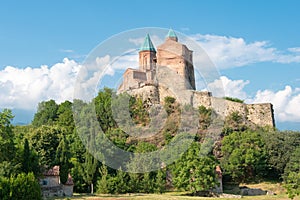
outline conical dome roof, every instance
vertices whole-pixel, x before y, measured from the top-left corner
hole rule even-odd
[[[144,40],[144,42],[140,49],[140,51],[152,51],[156,52],[155,48],[150,38],[149,34],[147,34]]]
[[[167,38],[174,39],[172,40],[178,41],[178,38],[174,31],[171,29],[170,29],[167,35]]]

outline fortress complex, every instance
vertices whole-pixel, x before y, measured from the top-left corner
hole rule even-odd
[[[139,53],[139,68],[137,69],[128,68],[123,75],[123,81],[118,89],[118,93],[126,92],[134,96],[141,98],[146,102],[152,104],[163,104],[164,98],[167,96],[173,96],[181,105],[189,104],[196,108],[202,105],[207,108],[211,108],[215,110],[215,112],[224,117],[236,111],[246,119],[259,126],[275,126],[272,104],[268,103],[258,104],[247,104],[230,101],[222,98],[213,97],[211,92],[205,91],[196,91],[193,61],[193,51],[191,50],[185,45],[178,42],[178,38],[174,31],[170,29],[163,44],[159,45],[156,50],[150,38],[149,34],[147,34],[141,47]]]

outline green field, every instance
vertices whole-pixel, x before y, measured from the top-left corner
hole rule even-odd
[[[173,200],[188,200],[192,199],[197,200],[195,199],[204,200],[204,199],[211,200],[219,200],[217,199],[231,200],[235,198],[218,198],[198,197],[193,197],[178,193],[166,193],[161,195],[157,194],[133,194],[113,195],[95,195],[93,196],[89,195],[75,194],[74,197],[70,198],[53,198],[56,199],[63,199],[68,200],[66,199],[79,200],[116,200],[114,199],[123,200],[129,200],[133,199],[133,200],[137,199],[154,200],[160,199]],[[284,194],[278,194],[280,195],[268,196],[254,196],[242,197],[242,199],[249,200],[257,199],[258,200],[289,200],[289,198]],[[300,200],[299,196],[293,200]]]
[[[95,194],[97,195],[83,194],[74,194],[74,196],[70,198],[54,198],[50,200],[62,199],[83,200],[116,200],[114,199],[123,200],[129,200],[133,199],[133,200],[137,199],[144,200],[155,200],[159,199],[174,200],[197,200],[195,199],[204,200],[216,200],[220,199],[229,200],[236,199],[234,198],[219,198],[199,197],[195,197],[186,195],[186,193],[182,192],[166,192],[168,193],[160,194],[143,194],[137,193],[131,194],[113,195]],[[251,184],[243,185],[252,188],[260,188],[264,190],[270,190],[276,193],[278,195],[267,196],[269,195],[255,196],[243,196],[242,199],[249,200],[289,200],[289,199],[285,193],[285,190],[280,183],[271,183],[263,182],[265,183],[255,184]],[[300,199],[299,195],[298,197],[294,198],[294,200],[300,200]]]

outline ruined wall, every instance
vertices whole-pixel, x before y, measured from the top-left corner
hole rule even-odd
[[[275,127],[274,114],[272,104],[268,103],[260,104],[247,104],[236,102],[231,101],[220,98],[212,97],[208,91],[207,93],[203,92],[194,91],[193,102],[193,106],[196,108],[201,105],[202,105],[208,108],[213,108],[215,112],[224,118],[234,112],[238,112],[243,118],[248,120],[259,126],[266,126]]]
[[[192,103],[193,107],[197,108],[198,107],[202,105],[206,107],[207,108],[211,108],[212,106],[211,96],[212,96],[211,92],[205,91],[192,91]]]
[[[154,85],[142,85],[140,88],[134,89],[127,91],[128,93],[129,94],[137,98],[141,98],[144,102],[146,102],[150,104],[158,104],[160,102],[160,98],[159,94],[158,87]]]
[[[268,103],[265,103],[261,104],[250,104],[246,105],[248,111],[248,115],[247,116],[248,120],[260,126],[268,126],[275,127],[274,114],[273,108],[272,104]]]

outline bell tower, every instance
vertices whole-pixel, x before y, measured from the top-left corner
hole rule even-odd
[[[140,49],[139,54],[139,70],[143,72],[146,72],[147,80],[147,81],[151,81],[154,79],[156,68],[156,51],[152,42],[150,38],[149,34],[147,34],[144,40],[144,42]]]

